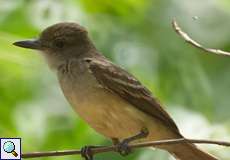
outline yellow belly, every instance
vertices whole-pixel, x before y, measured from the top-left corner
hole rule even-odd
[[[147,115],[121,98],[109,92],[102,88],[96,88],[89,91],[85,91],[86,93],[77,94],[73,92],[69,100],[71,103],[74,109],[79,115],[82,118],[93,128],[98,132],[103,135],[110,138],[116,138],[123,139],[135,135],[140,132],[141,128],[147,128],[150,133],[148,137],[143,140],[156,140],[163,139],[172,138],[173,134],[160,122],[156,119]]]

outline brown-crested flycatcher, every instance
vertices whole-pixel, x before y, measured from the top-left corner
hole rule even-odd
[[[89,38],[86,29],[75,23],[59,23],[45,29],[41,34],[38,39],[32,40],[14,42],[14,45],[21,47],[40,50],[46,59],[51,69],[56,71],[60,85],[65,96],[74,109],[79,115],[83,119],[93,128],[99,133],[113,140],[114,144],[118,145],[118,151],[122,154],[126,154],[129,152],[128,143],[133,143],[142,141],[150,141],[183,138],[178,129],[175,123],[172,119],[153,96],[150,91],[146,88],[133,76],[123,69],[106,59],[95,47]],[[183,143],[171,145],[162,145],[157,148],[166,150],[180,160],[216,160],[218,159],[200,150],[194,145],[190,143]],[[92,159],[88,149],[82,155],[87,159]]]

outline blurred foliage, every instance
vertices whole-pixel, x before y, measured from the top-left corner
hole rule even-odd
[[[230,23],[229,0],[206,0],[202,1],[174,0],[170,1],[162,0],[127,0],[121,1],[113,0],[109,1],[103,0],[67,0],[63,1],[51,0],[0,0],[0,75],[0,137],[9,137],[14,136],[23,138],[23,151],[53,150],[78,148],[87,144],[109,144],[110,142],[95,132],[84,122],[77,117],[62,95],[54,75],[44,63],[40,55],[28,50],[17,48],[11,45],[15,40],[37,37],[42,29],[52,24],[63,21],[72,21],[80,23],[86,27],[99,50],[114,62],[126,68],[137,77],[149,88],[153,91],[154,96],[158,97],[178,124],[181,131],[188,137],[226,140],[230,140],[230,103],[229,99],[230,77],[229,71],[230,61],[228,57],[206,54],[188,45],[175,34],[170,25],[172,18],[176,17],[181,25],[193,38],[198,40],[206,46],[210,46],[230,51],[230,33],[229,29]],[[127,157],[123,158],[116,154],[110,153],[98,155],[95,159],[139,159],[143,160],[154,159],[168,159],[168,155],[164,152],[157,150],[149,150],[143,149]],[[209,145],[201,146],[220,157],[227,160],[230,156],[229,149]],[[67,159],[80,159],[80,156],[71,156]],[[45,158],[43,159],[65,159],[64,158]],[[194,20],[195,15],[198,19]]]

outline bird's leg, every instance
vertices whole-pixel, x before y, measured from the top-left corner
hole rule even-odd
[[[93,156],[92,149],[95,148],[99,148],[104,146],[85,146],[81,148],[81,155],[84,159],[85,157],[85,160],[93,160]]]
[[[113,145],[116,145],[120,143],[119,139],[117,138],[111,138]]]
[[[85,146],[81,148],[81,156],[86,160],[93,160],[93,154],[91,149],[96,147],[94,146]]]
[[[145,129],[142,129],[139,133],[135,135],[124,139],[120,142],[118,141],[117,145],[116,143],[117,147],[117,152],[119,152],[122,156],[126,156],[127,155],[131,152],[131,148],[128,146],[130,142],[132,142],[139,139],[144,138],[148,136],[149,132],[147,129],[148,128],[143,128]]]

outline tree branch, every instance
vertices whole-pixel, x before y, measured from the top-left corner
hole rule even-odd
[[[186,139],[182,138],[180,139],[174,139],[155,141],[147,142],[132,144],[129,145],[130,148],[134,149],[136,148],[151,147],[162,145],[166,145],[164,144],[170,145],[182,143],[190,143],[209,144],[213,144],[220,145],[228,147],[230,147],[230,142],[205,140],[191,139]],[[40,152],[24,153],[21,155],[23,159],[24,158],[36,158],[41,157],[58,156],[73,155],[77,155],[81,154],[81,150],[65,150],[61,151],[56,151]],[[97,148],[92,148],[91,150],[93,155],[94,154],[106,152],[114,151],[114,153],[117,149],[117,146],[113,146],[104,146]]]
[[[219,49],[207,48],[203,46],[191,38],[190,37],[186,32],[182,31],[182,30],[177,23],[175,19],[172,22],[173,29],[177,32],[175,33],[178,33],[179,36],[185,40],[185,41],[193,46],[206,52],[217,54],[219,55],[230,56],[230,52],[224,51]]]

